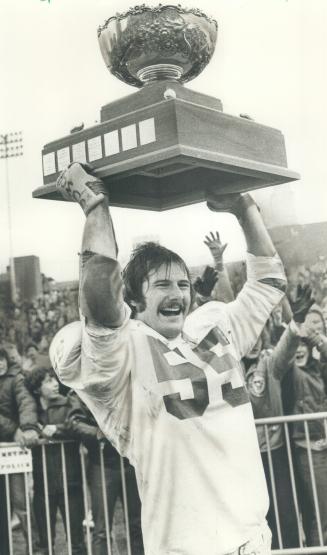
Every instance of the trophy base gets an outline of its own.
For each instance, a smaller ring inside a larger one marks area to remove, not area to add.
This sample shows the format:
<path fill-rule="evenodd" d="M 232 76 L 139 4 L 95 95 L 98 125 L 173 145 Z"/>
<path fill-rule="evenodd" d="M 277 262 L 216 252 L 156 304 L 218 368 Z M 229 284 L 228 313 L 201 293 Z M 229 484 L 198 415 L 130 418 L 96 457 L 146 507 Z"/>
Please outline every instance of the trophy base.
<path fill-rule="evenodd" d="M 217 100 L 189 90 L 172 81 L 147 84 L 141 91 L 102 108 L 100 124 L 46 145 L 43 152 L 44 185 L 33 192 L 35 198 L 63 200 L 55 185 L 59 172 L 71 161 L 89 162 L 108 188 L 112 206 L 155 210 L 159 211 L 205 201 L 207 189 L 214 187 L 221 193 L 242 192 L 279 184 L 299 179 L 299 175 L 287 168 L 284 139 L 279 130 L 258 124 L 251 120 L 224 114 Z"/>

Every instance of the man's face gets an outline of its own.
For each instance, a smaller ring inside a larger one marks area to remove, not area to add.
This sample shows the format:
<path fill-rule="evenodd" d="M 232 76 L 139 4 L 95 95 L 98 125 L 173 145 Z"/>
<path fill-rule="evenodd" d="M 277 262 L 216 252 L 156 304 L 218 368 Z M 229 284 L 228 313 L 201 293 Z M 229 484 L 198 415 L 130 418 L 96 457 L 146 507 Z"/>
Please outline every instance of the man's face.
<path fill-rule="evenodd" d="M 184 268 L 173 262 L 169 268 L 165 265 L 160 266 L 158 270 L 150 272 L 147 279 L 143 284 L 142 289 L 146 307 L 143 311 L 139 311 L 139 307 L 137 306 L 136 319 L 140 320 L 159 333 L 168 339 L 172 339 L 178 336 L 182 330 L 185 318 L 189 310 L 191 302 L 191 291 L 190 282 Z"/>
<path fill-rule="evenodd" d="M 7 359 L 4 357 L 0 356 L 0 376 L 3 376 L 7 373 L 8 367 Z"/>
<path fill-rule="evenodd" d="M 35 321 L 34 321 L 31 327 L 31 333 L 34 337 L 35 336 L 39 335 L 42 331 L 42 324 L 37 320 Z"/>
<path fill-rule="evenodd" d="M 304 273 L 304 278 L 305 284 L 309 285 L 310 283 L 311 278 L 311 274 L 310 270 L 305 270 Z"/>
<path fill-rule="evenodd" d="M 12 345 L 6 345 L 6 350 L 8 354 L 9 358 L 11 364 L 16 364 L 20 365 L 21 363 L 21 358 L 20 354 L 19 354 L 16 346 L 11 344 Z"/>
<path fill-rule="evenodd" d="M 272 319 L 275 326 L 281 326 L 282 324 L 282 308 L 279 306 L 277 306 L 272 312 Z"/>
<path fill-rule="evenodd" d="M 55 312 L 53 310 L 49 310 L 47 314 L 47 319 L 50 321 L 54 320 Z"/>
<path fill-rule="evenodd" d="M 55 290 L 51 292 L 51 303 L 52 301 L 55 305 L 57 303 L 58 297 L 58 292 L 59 291 Z"/>
<path fill-rule="evenodd" d="M 48 401 L 57 398 L 59 394 L 59 385 L 57 381 L 54 377 L 49 374 L 47 374 L 42 382 L 40 389 L 40 395 L 43 399 Z"/>
<path fill-rule="evenodd" d="M 296 365 L 300 368 L 301 368 L 305 367 L 308 361 L 309 357 L 309 350 L 308 346 L 302 343 L 298 346 L 298 347 L 295 354 L 295 359 Z"/>
<path fill-rule="evenodd" d="M 254 373 L 249 377 L 248 382 L 248 386 L 249 390 L 254 396 L 259 397 L 263 396 L 265 389 L 265 380 L 264 376 L 258 373 Z"/>
<path fill-rule="evenodd" d="M 28 318 L 30 322 L 31 323 L 35 321 L 37 317 L 37 313 L 35 308 L 31 308 L 28 312 Z"/>
<path fill-rule="evenodd" d="M 251 360 L 256 360 L 259 356 L 262 349 L 262 340 L 261 335 L 252 349 L 245 357 Z"/>
<path fill-rule="evenodd" d="M 299 273 L 298 276 L 298 284 L 302 287 L 304 286 L 305 282 L 305 275 L 303 273 Z"/>
<path fill-rule="evenodd" d="M 30 346 L 26 352 L 26 357 L 30 359 L 33 362 L 35 362 L 37 358 L 38 353 L 37 349 L 33 346 Z"/>
<path fill-rule="evenodd" d="M 15 342 L 16 336 L 16 332 L 14 327 L 10 327 L 12 328 L 9 328 L 7 336 L 8 336 L 8 340 L 13 343 Z"/>
<path fill-rule="evenodd" d="M 305 326 L 318 333 L 325 333 L 324 326 L 324 324 L 322 316 L 317 312 L 310 312 L 306 315 L 305 322 Z"/>

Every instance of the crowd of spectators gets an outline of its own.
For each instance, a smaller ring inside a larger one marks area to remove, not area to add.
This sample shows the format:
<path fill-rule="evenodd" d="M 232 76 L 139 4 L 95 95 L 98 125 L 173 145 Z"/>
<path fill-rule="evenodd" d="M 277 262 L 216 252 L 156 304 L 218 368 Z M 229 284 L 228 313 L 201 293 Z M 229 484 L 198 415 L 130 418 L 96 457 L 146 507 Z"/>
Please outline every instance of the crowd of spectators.
<path fill-rule="evenodd" d="M 12 305 L 6 313 L 0 309 L 0 442 L 14 441 L 32 448 L 33 457 L 34 495 L 32 527 L 35 538 L 35 552 L 48 553 L 48 537 L 42 454 L 39 440 L 75 440 L 65 446 L 66 476 L 69 500 L 70 535 L 74 554 L 85 554 L 85 548 L 82 524 L 85 517 L 79 449 L 82 444 L 88 459 L 89 497 L 94 520 L 93 553 L 99 555 L 107 553 L 107 527 L 112 528 L 117 497 L 122 496 L 121 463 L 118 453 L 102 435 L 93 417 L 76 395 L 59 384 L 52 372 L 48 351 L 54 334 L 66 324 L 78 318 L 77 291 L 53 290 L 30 302 Z M 255 347 L 243 360 L 245 378 L 256 418 L 273 417 L 285 414 L 305 414 L 327 410 L 327 261 L 322 257 L 311 267 L 286 268 L 288 272 L 287 300 L 275 309 Z M 314 468 L 319 514 L 316 509 L 308 458 L 308 440 L 303 421 L 290 427 L 295 476 L 302 523 L 299 531 L 299 517 L 295 502 L 284 430 L 278 423 L 267 430 L 262 426 L 257 426 L 258 440 L 271 501 L 268 520 L 273 533 L 273 547 L 299 547 L 301 534 L 308 546 L 319 545 L 321 537 L 327 546 L 327 447 L 326 428 L 321 422 L 313 421 L 308 424 L 311 459 Z M 229 271 L 223 263 L 223 255 L 226 245 L 222 245 L 218 234 L 211 234 L 205 238 L 214 262 L 194 282 L 196 304 L 200 305 L 214 298 L 229 303 L 237 296 L 245 280 L 243 264 Z M 52 542 L 55 542 L 56 513 L 59 508 L 66 528 L 64 479 L 60 444 L 47 445 L 47 482 Z M 140 523 L 140 506 L 134 472 L 127 460 L 123 462 L 128 497 L 128 515 L 133 553 L 142 555 L 143 549 Z M 23 533 L 27 539 L 26 505 L 22 475 L 13 475 L 10 482 L 12 507 L 19 517 Z M 0 512 L 0 536 L 6 538 L 6 509 L 3 503 Z M 5 493 L 4 482 L 0 475 L 0 494 Z M 106 524 L 106 509 L 110 523 Z"/>
<path fill-rule="evenodd" d="M 45 293 L 31 302 L 24 301 L 6 305 L 6 311 L 0 306 L 0 346 L 10 350 L 16 349 L 22 369 L 27 371 L 37 366 L 49 364 L 48 353 L 50 343 L 56 332 L 66 324 L 79 318 L 78 313 L 77 290 L 60 290 L 54 289 L 48 293 Z"/>

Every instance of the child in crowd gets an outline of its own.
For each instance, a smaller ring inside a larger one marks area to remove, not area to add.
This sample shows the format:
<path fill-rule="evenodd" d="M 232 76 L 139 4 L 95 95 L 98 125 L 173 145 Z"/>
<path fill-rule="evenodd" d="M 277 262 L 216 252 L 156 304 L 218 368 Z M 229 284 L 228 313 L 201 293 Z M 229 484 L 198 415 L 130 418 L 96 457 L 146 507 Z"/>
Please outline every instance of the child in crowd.
<path fill-rule="evenodd" d="M 92 538 L 93 555 L 108 555 L 107 546 L 110 540 L 106 533 L 105 510 L 105 502 L 107 502 L 109 520 L 108 524 L 111 535 L 112 531 L 115 510 L 118 498 L 123 502 L 121 463 L 119 454 L 111 444 L 102 434 L 92 414 L 77 396 L 76 394 L 71 393 L 76 399 L 76 409 L 71 412 L 72 425 L 78 432 L 88 451 L 88 474 L 94 522 L 94 527 Z M 129 463 L 127 459 L 123 459 L 124 472 L 127 501 L 127 511 L 132 555 L 144 555 L 143 541 L 141 527 L 141 506 L 134 469 Z M 103 454 L 103 468 L 101 468 L 101 449 Z M 106 498 L 104 500 L 104 490 Z"/>
<path fill-rule="evenodd" d="M 40 540 L 40 549 L 42 553 L 47 554 L 50 540 L 54 546 L 56 518 L 58 507 L 61 513 L 67 536 L 67 519 L 64 490 L 64 481 L 66 481 L 69 508 L 68 512 L 70 527 L 71 545 L 73 555 L 85 555 L 83 528 L 84 509 L 79 448 L 79 444 L 75 441 L 62 444 L 53 444 L 35 447 L 32 451 L 33 455 L 34 501 L 34 509 Z M 64 397 L 59 394 L 59 384 L 52 371 L 46 368 L 34 368 L 26 375 L 25 384 L 36 400 L 38 409 L 38 420 L 43 438 L 50 440 L 78 439 L 78 431 L 71 429 L 69 416 L 74 407 L 74 400 L 71 396 Z M 51 530 L 51 541 L 47 533 L 47 507 L 49 511 Z M 43 469 L 43 462 L 45 458 L 47 471 L 45 480 Z M 46 497 L 45 489 L 49 490 Z"/>

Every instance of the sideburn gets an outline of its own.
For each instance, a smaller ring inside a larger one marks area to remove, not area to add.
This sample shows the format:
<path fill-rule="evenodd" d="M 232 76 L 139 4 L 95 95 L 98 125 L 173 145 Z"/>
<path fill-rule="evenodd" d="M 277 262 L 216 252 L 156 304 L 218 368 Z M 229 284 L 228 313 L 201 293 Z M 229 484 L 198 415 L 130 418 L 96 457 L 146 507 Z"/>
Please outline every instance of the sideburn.
<path fill-rule="evenodd" d="M 132 311 L 131 316 L 132 319 L 135 319 L 137 314 L 142 313 L 144 312 L 146 308 L 146 304 L 145 299 L 143 299 L 139 302 L 135 301 L 129 301 L 129 305 Z"/>

